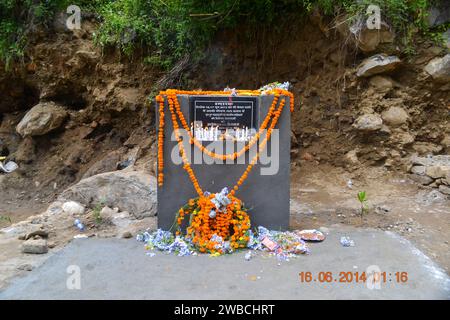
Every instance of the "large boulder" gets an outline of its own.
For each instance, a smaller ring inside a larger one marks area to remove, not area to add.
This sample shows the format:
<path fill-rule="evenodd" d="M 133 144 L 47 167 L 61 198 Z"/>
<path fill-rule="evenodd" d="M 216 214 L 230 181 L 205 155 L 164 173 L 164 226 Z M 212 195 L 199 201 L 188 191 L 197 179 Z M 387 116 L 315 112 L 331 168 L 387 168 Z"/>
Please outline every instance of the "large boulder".
<path fill-rule="evenodd" d="M 450 53 L 440 58 L 436 58 L 432 60 L 426 65 L 424 69 L 435 81 L 444 83 L 450 81 Z"/>
<path fill-rule="evenodd" d="M 358 66 L 356 74 L 359 77 L 368 77 L 374 75 L 393 71 L 400 65 L 401 61 L 397 56 L 388 56 L 385 54 L 377 54 L 366 59 Z"/>
<path fill-rule="evenodd" d="M 157 199 L 156 195 L 157 189 L 156 177 L 141 171 L 134 171 L 126 170 L 109 172 L 96 175 L 86 178 L 64 191 L 59 197 L 61 201 L 71 200 L 76 201 L 87 206 L 95 206 L 101 203 L 112 208 L 117 207 L 122 211 L 126 211 L 133 215 L 139 219 L 151 216 L 155 216 L 157 212 Z"/>
<path fill-rule="evenodd" d="M 16 127 L 16 131 L 23 137 L 30 136 L 35 136 L 44 135 L 58 128 L 62 125 L 68 114 L 66 110 L 62 107 L 53 102 L 41 102 L 28 111 Z"/>

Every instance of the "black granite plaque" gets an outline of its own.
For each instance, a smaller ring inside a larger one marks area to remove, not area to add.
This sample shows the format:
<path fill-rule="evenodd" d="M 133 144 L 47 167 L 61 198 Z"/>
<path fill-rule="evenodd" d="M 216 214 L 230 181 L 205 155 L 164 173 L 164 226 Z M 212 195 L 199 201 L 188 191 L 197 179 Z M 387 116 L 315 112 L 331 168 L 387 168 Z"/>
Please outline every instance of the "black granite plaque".
<path fill-rule="evenodd" d="M 215 141 L 224 140 L 247 141 L 257 132 L 258 118 L 257 120 L 259 100 L 255 97 L 237 97 L 229 96 L 225 97 L 219 96 L 192 96 L 189 98 L 190 110 L 190 124 L 193 135 L 200 141 Z"/>

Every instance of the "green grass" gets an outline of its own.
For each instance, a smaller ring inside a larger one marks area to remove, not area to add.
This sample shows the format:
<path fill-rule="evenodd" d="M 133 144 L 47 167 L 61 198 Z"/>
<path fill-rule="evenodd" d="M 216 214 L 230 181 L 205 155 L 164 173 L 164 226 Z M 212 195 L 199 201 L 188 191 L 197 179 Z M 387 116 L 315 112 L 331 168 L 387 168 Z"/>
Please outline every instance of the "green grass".
<path fill-rule="evenodd" d="M 368 4 L 380 5 L 382 16 L 406 42 L 410 44 L 416 29 L 431 38 L 437 37 L 435 33 L 429 32 L 425 19 L 427 10 L 431 0 L 321 0 L 90 0 L 71 1 L 65 0 L 0 0 L 0 59 L 9 67 L 12 62 L 21 60 L 26 51 L 28 31 L 37 26 L 46 26 L 57 10 L 65 10 L 68 4 L 75 4 L 80 6 L 82 10 L 96 13 L 102 19 L 99 28 L 95 34 L 96 43 L 105 47 L 116 47 L 127 56 L 131 56 L 138 50 L 144 53 L 145 62 L 167 69 L 174 65 L 179 59 L 187 55 L 194 58 L 201 57 L 203 49 L 218 30 L 240 28 L 244 25 L 247 29 L 260 30 L 264 27 L 268 27 L 272 30 L 282 32 L 288 24 L 305 16 L 316 6 L 329 15 L 334 15 L 340 12 L 346 12 L 353 17 L 364 15 Z"/>
<path fill-rule="evenodd" d="M 98 202 L 93 209 L 93 216 L 96 224 L 98 225 L 103 221 L 103 217 L 101 215 L 101 211 L 105 205 L 105 203 L 102 199 L 102 201 Z"/>
<path fill-rule="evenodd" d="M 0 215 L 0 224 L 3 220 L 4 221 L 11 223 L 11 218 L 8 216 L 6 216 Z"/>

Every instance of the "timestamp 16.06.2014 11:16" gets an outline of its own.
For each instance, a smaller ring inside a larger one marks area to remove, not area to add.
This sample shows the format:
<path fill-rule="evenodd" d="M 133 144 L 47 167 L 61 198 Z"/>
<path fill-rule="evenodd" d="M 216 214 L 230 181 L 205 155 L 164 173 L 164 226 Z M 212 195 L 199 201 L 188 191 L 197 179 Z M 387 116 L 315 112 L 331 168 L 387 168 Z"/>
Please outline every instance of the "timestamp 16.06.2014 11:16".
<path fill-rule="evenodd" d="M 366 283 L 368 280 L 372 282 L 379 283 L 386 283 L 391 282 L 400 283 L 404 283 L 408 282 L 408 272 L 401 271 L 393 272 L 375 272 L 371 273 L 350 271 L 333 272 L 329 271 L 322 271 L 315 273 L 307 271 L 305 272 L 299 272 L 299 279 L 301 283 L 309 283 L 313 282 L 326 283 Z"/>

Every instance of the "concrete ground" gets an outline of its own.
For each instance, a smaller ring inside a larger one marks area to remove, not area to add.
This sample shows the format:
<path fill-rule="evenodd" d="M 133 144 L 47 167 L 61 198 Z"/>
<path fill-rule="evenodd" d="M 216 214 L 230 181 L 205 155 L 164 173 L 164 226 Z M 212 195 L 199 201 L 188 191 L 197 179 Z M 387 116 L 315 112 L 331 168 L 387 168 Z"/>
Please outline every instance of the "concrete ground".
<path fill-rule="evenodd" d="M 214 258 L 207 255 L 187 257 L 179 257 L 158 252 L 154 257 L 147 256 L 143 244 L 134 240 L 112 239 L 80 239 L 72 241 L 69 245 L 49 258 L 45 263 L 21 278 L 16 279 L 0 293 L 0 299 L 450 299 L 450 280 L 446 273 L 407 241 L 391 233 L 376 230 L 338 229 L 331 229 L 328 237 L 323 243 L 311 244 L 311 253 L 278 265 L 275 258 L 260 254 L 249 261 L 244 260 L 244 252 Z M 382 283 L 379 289 L 369 289 L 366 284 L 354 282 L 355 273 L 365 271 L 368 267 L 386 272 L 386 283 Z M 357 244 L 353 247 L 342 247 L 339 240 L 342 235 L 350 236 Z M 328 283 L 318 282 L 319 272 L 332 272 L 333 280 Z M 349 282 L 339 283 L 339 272 L 352 272 L 354 277 Z M 300 282 L 299 272 L 311 272 L 313 280 L 309 282 Z M 396 272 L 407 272 L 407 282 L 397 283 Z M 76 285 L 79 269 L 80 289 L 67 289 Z"/>

